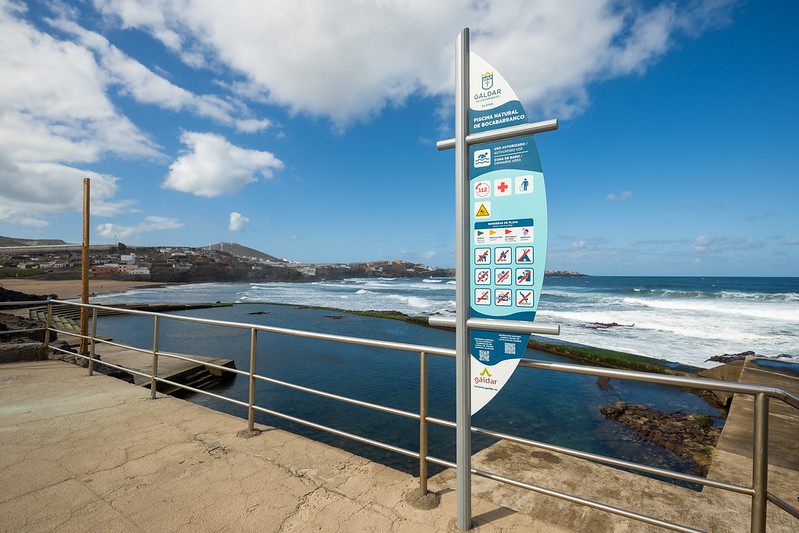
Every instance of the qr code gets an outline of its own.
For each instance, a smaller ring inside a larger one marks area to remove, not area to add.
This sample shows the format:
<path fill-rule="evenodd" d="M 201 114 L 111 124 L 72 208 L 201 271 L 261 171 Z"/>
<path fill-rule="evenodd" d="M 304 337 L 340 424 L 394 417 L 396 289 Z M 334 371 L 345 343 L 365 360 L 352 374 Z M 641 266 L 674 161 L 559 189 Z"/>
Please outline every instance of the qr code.
<path fill-rule="evenodd" d="M 484 361 L 488 361 L 490 357 L 490 351 L 486 350 L 479 350 L 479 360 Z"/>
<path fill-rule="evenodd" d="M 515 355 L 516 353 L 516 345 L 513 343 L 505 343 L 504 353 L 507 354 L 511 355 Z"/>

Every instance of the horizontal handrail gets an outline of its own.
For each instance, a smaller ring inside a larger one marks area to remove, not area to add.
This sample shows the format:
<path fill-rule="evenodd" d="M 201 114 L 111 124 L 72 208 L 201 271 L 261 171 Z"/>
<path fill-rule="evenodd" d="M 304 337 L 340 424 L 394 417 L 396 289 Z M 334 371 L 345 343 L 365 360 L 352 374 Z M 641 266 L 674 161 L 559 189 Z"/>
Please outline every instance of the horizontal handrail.
<path fill-rule="evenodd" d="M 742 393 L 751 395 L 765 393 L 799 409 L 799 397 L 776 387 L 691 377 L 650 373 L 638 371 L 613 369 L 572 364 L 542 361 L 522 358 L 518 366 L 602 377 L 608 377 L 673 386 Z M 270 326 L 216 320 L 121 308 L 113 308 L 128 314 L 157 317 L 187 322 L 260 331 L 328 341 L 391 349 L 409 352 L 425 352 L 431 354 L 452 357 L 456 356 L 455 350 L 445 348 L 322 333 Z M 90 308 L 106 308 L 110 306 L 53 300 L 51 302 Z M 64 332 L 66 334 L 81 337 L 78 333 Z M 135 349 L 150 354 L 151 350 Z"/>
<path fill-rule="evenodd" d="M 525 367 L 601 377 L 617 378 L 641 382 L 707 390 L 714 390 L 752 395 L 764 393 L 774 398 L 779 399 L 795 408 L 799 409 L 799 397 L 779 388 L 771 386 L 698 378 L 651 373 L 629 370 L 612 369 L 527 359 L 522 359 L 518 365 Z"/>
<path fill-rule="evenodd" d="M 258 406 L 253 406 L 257 411 L 300 424 L 353 440 L 398 453 L 410 457 L 419 458 L 419 453 L 371 439 L 359 436 L 355 434 L 339 430 L 320 424 L 312 422 L 296 417 Z"/>
<path fill-rule="evenodd" d="M 417 420 L 421 418 L 419 414 L 414 413 L 373 403 L 355 399 L 318 390 L 258 375 L 254 375 L 256 379 L 300 391 L 331 399 L 334 399 L 342 402 L 369 408 L 383 412 Z"/>
<path fill-rule="evenodd" d="M 768 500 L 776 505 L 796 518 L 799 518 L 799 509 L 779 498 L 769 491 L 766 496 Z"/>
<path fill-rule="evenodd" d="M 658 374 L 629 370 L 622 370 L 521 358 L 519 366 L 535 369 L 620 379 L 686 388 L 732 392 L 754 396 L 756 406 L 768 416 L 768 398 L 776 398 L 799 410 L 799 397 L 777 387 L 682 376 Z M 586 460 L 752 496 L 753 529 L 761 530 L 758 517 L 765 507 L 765 501 L 770 501 L 793 516 L 799 517 L 799 512 L 767 490 L 765 478 L 749 487 L 648 466 L 536 441 L 473 426 L 471 432 L 489 437 L 532 446 Z M 278 327 L 191 317 L 130 309 L 115 308 L 111 306 L 54 300 L 42 303 L 54 303 L 88 308 L 113 309 L 125 314 L 149 316 L 168 319 L 199 324 L 252 330 L 254 351 L 256 331 L 327 341 L 419 353 L 455 357 L 455 350 L 429 346 L 305 331 Z M 451 428 L 457 427 L 453 422 L 322 391 L 255 374 L 254 367 L 248 372 L 198 360 L 186 355 L 159 351 L 155 341 L 153 350 L 142 349 L 104 339 L 83 335 L 51 327 L 43 329 L 61 332 L 66 335 L 153 355 L 156 369 L 158 356 L 170 357 L 196 363 L 225 372 L 249 376 L 252 381 L 257 380 L 419 421 L 423 424 L 432 423 Z M 454 463 L 354 434 L 255 405 L 223 396 L 158 377 L 154 371 L 149 374 L 51 346 L 55 350 L 67 353 L 135 375 L 152 379 L 153 386 L 156 382 L 163 383 L 287 420 L 434 464 L 455 468 Z M 474 474 L 597 509 L 678 531 L 693 532 L 697 530 L 630 511 L 544 488 L 495 474 L 472 469 Z M 757 439 L 767 438 L 767 426 L 763 426 L 760 414 L 761 426 L 755 429 Z M 530 327 L 530 323 L 520 326 L 520 331 Z M 157 326 L 153 338 L 159 337 Z M 755 510 L 755 501 L 762 502 Z M 426 450 L 426 445 L 420 445 L 420 450 Z M 38 328 L 24 331 L 42 331 Z"/>
<path fill-rule="evenodd" d="M 0 331 L 0 334 L 7 334 L 22 333 L 45 331 L 45 328 L 32 328 L 30 329 L 12 330 L 8 330 Z"/>
<path fill-rule="evenodd" d="M 34 301 L 10 301 L 0 302 L 0 307 L 5 306 L 13 306 L 11 305 L 20 306 L 24 306 L 43 305 L 47 304 L 50 300 L 38 300 Z"/>
<path fill-rule="evenodd" d="M 366 346 L 391 349 L 400 351 L 413 352 L 424 351 L 433 354 L 455 357 L 455 350 L 451 349 L 380 340 L 305 331 L 293 329 L 237 322 L 224 321 L 137 310 L 118 308 L 112 308 L 129 314 L 165 318 L 175 320 L 194 323 L 260 331 L 314 339 Z M 108 309 L 110 306 L 53 300 L 53 303 L 58 303 L 90 308 L 103 308 Z"/>
<path fill-rule="evenodd" d="M 547 324 L 528 321 L 520 321 L 499 319 L 481 318 L 469 318 L 465 325 L 470 329 L 479 329 L 483 330 L 527 334 L 535 334 L 558 335 L 561 327 L 557 324 Z M 428 324 L 435 327 L 455 328 L 456 322 L 455 317 L 432 316 L 428 318 Z"/>

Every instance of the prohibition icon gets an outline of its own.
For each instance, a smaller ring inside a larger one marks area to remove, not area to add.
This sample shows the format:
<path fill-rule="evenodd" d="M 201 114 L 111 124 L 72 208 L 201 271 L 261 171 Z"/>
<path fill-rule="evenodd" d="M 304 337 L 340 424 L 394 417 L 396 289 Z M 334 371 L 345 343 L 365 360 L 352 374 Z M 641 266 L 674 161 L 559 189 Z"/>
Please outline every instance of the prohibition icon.
<path fill-rule="evenodd" d="M 516 269 L 516 283 L 520 285 L 533 285 L 533 269 Z"/>
<path fill-rule="evenodd" d="M 511 269 L 496 269 L 496 285 L 510 285 L 512 280 L 511 275 Z"/>
<path fill-rule="evenodd" d="M 533 263 L 533 257 L 534 259 L 533 251 L 532 247 L 516 247 L 516 264 Z"/>
<path fill-rule="evenodd" d="M 534 300 L 533 291 L 531 290 L 516 290 L 516 302 L 518 306 L 523 307 L 533 307 Z"/>
<path fill-rule="evenodd" d="M 495 264 L 510 264 L 512 260 L 511 252 L 511 248 L 499 248 L 499 247 L 495 249 Z"/>
<path fill-rule="evenodd" d="M 512 306 L 511 297 L 511 290 L 495 290 L 495 301 L 496 305 L 501 306 Z"/>
<path fill-rule="evenodd" d="M 476 305 L 491 305 L 490 290 L 488 289 L 477 289 L 475 292 L 475 299 L 474 301 Z"/>

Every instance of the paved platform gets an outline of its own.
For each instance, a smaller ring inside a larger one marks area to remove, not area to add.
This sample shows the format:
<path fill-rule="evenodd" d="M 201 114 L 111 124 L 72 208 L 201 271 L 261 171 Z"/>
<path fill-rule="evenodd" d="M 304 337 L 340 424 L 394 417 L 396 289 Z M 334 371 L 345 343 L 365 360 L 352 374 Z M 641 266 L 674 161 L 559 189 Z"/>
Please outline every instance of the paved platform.
<path fill-rule="evenodd" d="M 381 531 L 402 532 L 455 531 L 456 501 L 452 470 L 431 478 L 429 487 L 442 498 L 439 506 L 431 510 L 418 510 L 405 500 L 418 489 L 417 478 L 324 444 L 269 427 L 259 426 L 261 433 L 248 439 L 237 435 L 247 426 L 244 420 L 168 396 L 149 399 L 149 391 L 106 376 L 88 376 L 86 370 L 57 360 L 0 365 L 0 531 Z M 748 531 L 748 498 L 709 490 L 698 493 L 632 474 L 538 451 L 511 448 L 475 457 L 475 466 L 501 465 L 519 478 L 542 476 L 547 487 L 573 489 L 578 493 L 603 492 L 611 504 L 626 505 L 710 531 Z M 520 497 L 512 488 L 476 478 L 472 503 L 475 531 L 493 532 L 610 531 L 663 531 L 640 523 L 545 496 Z M 799 521 L 783 513 L 769 513 L 769 531 L 799 531 Z M 521 464 L 537 461 L 537 471 L 524 473 Z M 796 476 L 786 481 L 799 487 Z"/>
<path fill-rule="evenodd" d="M 150 401 L 148 390 L 103 375 L 88 376 L 86 370 L 57 360 L 0 365 L 0 531 L 168 531 L 373 531 L 400 532 L 455 531 L 455 492 L 442 490 L 440 506 L 432 510 L 419 510 L 405 502 L 405 495 L 417 490 L 418 479 L 330 446 L 262 425 L 263 433 L 250 439 L 237 436 L 247 421 L 164 395 Z M 476 498 L 473 511 L 480 531 L 547 531 L 546 522 Z"/>
<path fill-rule="evenodd" d="M 473 467 L 543 487 L 706 531 L 721 532 L 747 532 L 750 526 L 751 497 L 706 487 L 701 492 L 606 466 L 509 442 L 500 442 L 473 456 Z M 612 514 L 595 511 L 552 497 L 473 476 L 473 494 L 516 511 L 546 518 L 554 531 L 611 531 L 662 532 L 662 528 L 628 520 Z M 788 503 L 796 504 L 799 493 L 799 411 L 778 400 L 771 400 L 769 423 L 769 490 Z M 753 400 L 751 396 L 736 394 L 708 474 L 709 478 L 751 487 L 752 473 Z M 781 362 L 780 367 L 795 367 L 794 372 L 760 366 L 753 358 L 748 358 L 738 371 L 741 382 L 775 386 L 799 396 L 799 363 Z M 768 503 L 767 531 L 799 533 L 799 520 Z M 455 473 L 449 469 L 434 477 L 430 483 L 438 487 L 455 488 Z"/>

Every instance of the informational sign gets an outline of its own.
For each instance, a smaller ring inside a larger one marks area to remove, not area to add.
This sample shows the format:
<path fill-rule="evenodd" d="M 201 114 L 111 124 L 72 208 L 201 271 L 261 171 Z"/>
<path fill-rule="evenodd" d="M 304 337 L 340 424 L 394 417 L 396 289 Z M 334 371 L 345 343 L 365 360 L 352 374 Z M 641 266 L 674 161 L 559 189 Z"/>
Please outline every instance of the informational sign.
<path fill-rule="evenodd" d="M 537 148 L 533 135 L 471 146 L 469 181 L 472 205 L 470 209 L 471 296 L 470 309 L 472 317 L 527 321 L 534 320 L 542 286 L 547 243 L 547 212 L 544 178 Z M 472 415 L 481 409 L 498 393 L 513 373 L 527 345 L 528 335 L 471 330 Z M 476 133 L 528 122 L 523 106 L 505 79 L 488 63 L 472 52 L 470 56 L 470 132 Z"/>

